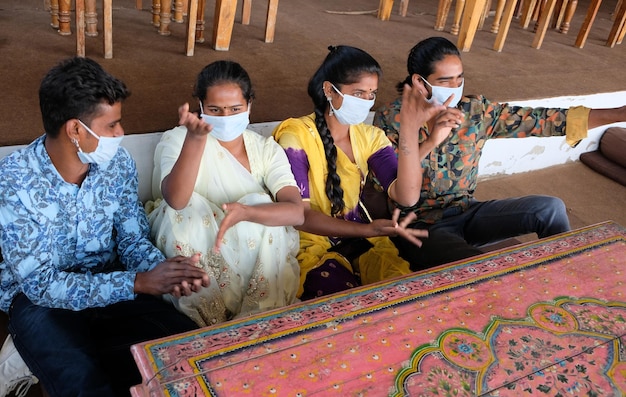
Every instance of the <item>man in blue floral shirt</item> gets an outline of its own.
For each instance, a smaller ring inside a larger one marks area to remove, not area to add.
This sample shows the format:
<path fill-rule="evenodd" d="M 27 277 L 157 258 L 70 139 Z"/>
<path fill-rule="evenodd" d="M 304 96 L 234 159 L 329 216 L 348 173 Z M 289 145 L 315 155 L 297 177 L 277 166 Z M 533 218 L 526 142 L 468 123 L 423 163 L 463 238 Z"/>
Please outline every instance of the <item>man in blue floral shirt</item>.
<path fill-rule="evenodd" d="M 453 43 L 442 37 L 432 37 L 419 42 L 410 52 L 407 64 L 409 75 L 406 80 L 398 84 L 399 91 L 417 75 L 429 92 L 431 101 L 443 103 L 454 95 L 448 108 L 421 128 L 419 140 L 423 172 L 420 202 L 411 209 L 418 217 L 413 227 L 429 230 L 429 238 L 423 240 L 423 246 L 419 249 L 398 239 L 394 240 L 404 258 L 410 261 L 413 271 L 482 253 L 480 246 L 527 233 L 536 233 L 540 238 L 570 230 L 570 226 L 564 202 L 556 197 L 536 195 L 480 202 L 473 197 L 477 183 L 478 165 L 485 142 L 489 139 L 552 136 L 564 136 L 567 143 L 573 146 L 587 136 L 588 129 L 602 125 L 626 120 L 626 107 L 611 109 L 591 109 L 580 106 L 568 108 L 532 108 L 492 102 L 481 96 L 463 96 L 464 73 L 459 51 Z M 384 130 L 395 147 L 398 141 L 401 98 L 375 112 L 374 124 Z"/>
<path fill-rule="evenodd" d="M 50 396 L 62 397 L 82 395 L 112 396 L 129 395 L 129 387 L 142 381 L 129 349 L 132 344 L 194 329 L 195 323 L 160 298 L 161 294 L 187 295 L 209 284 L 206 274 L 196 266 L 197 256 L 167 259 L 150 243 L 148 223 L 137 193 L 137 173 L 134 162 L 127 151 L 118 146 L 124 135 L 121 120 L 122 101 L 130 94 L 124 84 L 106 72 L 93 60 L 78 57 L 64 61 L 49 71 L 41 83 L 39 94 L 45 134 L 26 147 L 11 154 L 0 162 L 0 244 L 3 260 L 0 264 L 0 309 L 9 314 L 9 330 L 18 351 Z"/>

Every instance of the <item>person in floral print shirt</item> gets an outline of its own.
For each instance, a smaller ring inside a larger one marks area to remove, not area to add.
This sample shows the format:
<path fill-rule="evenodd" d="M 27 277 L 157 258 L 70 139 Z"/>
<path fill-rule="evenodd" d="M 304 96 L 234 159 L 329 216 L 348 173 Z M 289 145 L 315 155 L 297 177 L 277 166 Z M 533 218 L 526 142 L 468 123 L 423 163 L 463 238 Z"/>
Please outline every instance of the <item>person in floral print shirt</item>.
<path fill-rule="evenodd" d="M 138 196 L 138 178 L 135 163 L 127 150 L 118 145 L 125 134 L 121 124 L 122 102 L 130 93 L 124 84 L 106 72 L 94 61 L 86 58 L 74 57 L 61 62 L 47 73 L 40 86 L 39 99 L 45 133 L 29 145 L 0 160 L 0 245 L 3 259 L 0 263 L 0 309 L 9 315 L 8 329 L 19 354 L 3 354 L 11 345 L 4 344 L 2 357 L 10 356 L 11 360 L 0 362 L 0 382 L 8 382 L 13 369 L 25 362 L 50 396 L 129 396 L 129 387 L 142 381 L 130 351 L 132 344 L 196 329 L 196 324 L 161 298 L 161 294 L 187 295 L 210 284 L 206 273 L 197 267 L 198 256 L 167 258 L 150 242 L 148 221 Z"/>
<path fill-rule="evenodd" d="M 481 246 L 524 234 L 535 233 L 541 238 L 571 230 L 564 202 L 556 197 L 536 195 L 480 202 L 473 197 L 477 185 L 478 165 L 485 142 L 493 138 L 511 138 L 564 136 L 569 145 L 574 146 L 587 136 L 588 129 L 615 122 L 626 120 L 626 107 L 610 109 L 591 109 L 580 106 L 565 108 L 522 107 L 493 102 L 482 96 L 463 95 L 464 73 L 459 51 L 453 43 L 443 37 L 431 37 L 420 42 L 411 49 L 407 60 L 408 77 L 397 86 L 400 93 L 404 85 L 417 75 L 429 90 L 429 100 L 442 103 L 453 94 L 453 99 L 448 108 L 426 123 L 420 130 L 419 141 L 423 172 L 421 195 L 418 205 L 403 210 L 414 212 L 418 217 L 411 227 L 429 230 L 429 237 L 419 249 L 398 239 L 394 241 L 405 259 L 410 262 L 413 270 L 425 268 L 482 253 Z M 398 143 L 401 97 L 390 104 L 377 110 L 374 119 L 374 124 L 384 130 L 394 146 Z M 449 127 L 452 120 L 458 127 Z"/>

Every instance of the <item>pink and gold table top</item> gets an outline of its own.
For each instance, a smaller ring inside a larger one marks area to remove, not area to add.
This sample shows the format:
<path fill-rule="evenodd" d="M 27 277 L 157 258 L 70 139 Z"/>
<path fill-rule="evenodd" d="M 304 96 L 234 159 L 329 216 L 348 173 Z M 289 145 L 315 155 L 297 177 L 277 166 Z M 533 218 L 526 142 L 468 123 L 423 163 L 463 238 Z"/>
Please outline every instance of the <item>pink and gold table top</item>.
<path fill-rule="evenodd" d="M 626 229 L 614 223 L 606 222 L 553 237 L 519 245 L 399 278 L 191 332 L 135 345 L 132 350 L 145 381 L 132 390 L 135 396 L 384 396 L 507 396 L 626 395 L 626 353 L 622 342 L 626 333 Z"/>

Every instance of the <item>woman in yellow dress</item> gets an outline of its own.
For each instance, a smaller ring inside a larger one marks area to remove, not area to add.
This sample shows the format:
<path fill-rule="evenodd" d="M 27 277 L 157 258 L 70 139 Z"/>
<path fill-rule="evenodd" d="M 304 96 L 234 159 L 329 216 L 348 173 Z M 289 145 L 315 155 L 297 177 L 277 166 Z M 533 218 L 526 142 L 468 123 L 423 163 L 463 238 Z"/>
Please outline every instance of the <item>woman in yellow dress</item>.
<path fill-rule="evenodd" d="M 194 94 L 199 100 L 201 114 L 190 113 L 188 103 L 179 108 L 180 126 L 164 133 L 155 151 L 155 169 L 153 175 L 153 196 L 159 199 L 147 206 L 153 239 L 158 247 L 169 255 L 200 253 L 200 264 L 210 276 L 211 284 L 192 295 L 179 298 L 167 294 L 168 300 L 202 326 L 218 323 L 232 318 L 286 305 L 295 302 L 300 270 L 296 258 L 298 247 L 298 232 L 292 227 L 303 222 L 303 205 L 287 158 L 282 148 L 270 137 L 264 137 L 247 129 L 253 92 L 248 74 L 238 63 L 227 61 L 217 61 L 205 67 L 198 76 Z"/>
<path fill-rule="evenodd" d="M 364 123 L 375 100 L 382 68 L 367 52 L 348 46 L 329 47 L 330 52 L 309 82 L 308 93 L 314 104 L 314 114 L 285 120 L 274 130 L 274 137 L 286 151 L 304 203 L 305 221 L 300 227 L 300 249 L 298 256 L 301 270 L 298 296 L 304 300 L 344 290 L 362 284 L 367 284 L 391 277 L 409 273 L 409 264 L 400 257 L 389 236 L 403 236 L 418 245 L 426 233 L 406 228 L 413 218 L 409 216 L 399 221 L 399 210 L 394 211 L 392 219 L 368 219 L 367 211 L 360 202 L 362 188 L 369 171 L 373 171 L 393 202 L 400 207 L 408 207 L 416 204 L 419 199 L 422 173 L 417 139 L 420 126 L 443 109 L 445 105 L 430 104 L 425 98 L 426 89 L 418 79 L 406 86 L 401 116 L 402 134 L 397 157 L 383 130 Z"/>

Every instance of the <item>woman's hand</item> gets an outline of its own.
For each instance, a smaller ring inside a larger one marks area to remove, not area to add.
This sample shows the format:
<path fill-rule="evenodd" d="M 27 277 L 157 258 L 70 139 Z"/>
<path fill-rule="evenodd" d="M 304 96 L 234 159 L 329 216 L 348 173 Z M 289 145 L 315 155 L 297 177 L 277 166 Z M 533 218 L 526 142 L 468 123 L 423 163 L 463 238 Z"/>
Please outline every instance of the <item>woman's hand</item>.
<path fill-rule="evenodd" d="M 242 221 L 247 220 L 246 212 L 253 208 L 236 202 L 232 203 L 226 203 L 222 205 L 222 209 L 224 210 L 225 216 L 221 222 L 218 232 L 216 236 L 214 247 L 213 249 L 215 253 L 219 253 L 223 237 L 228 229 L 238 223 Z"/>
<path fill-rule="evenodd" d="M 434 122 L 427 141 L 434 147 L 438 146 L 447 139 L 453 129 L 458 128 L 462 123 L 464 119 L 464 114 L 460 109 L 447 107 L 444 111 L 440 112 L 435 118 Z"/>
<path fill-rule="evenodd" d="M 420 127 L 446 109 L 453 97 L 452 95 L 443 105 L 428 102 L 427 98 L 428 92 L 418 74 L 412 75 L 412 85 L 405 84 L 402 97 L 402 104 L 400 112 L 400 126 L 405 125 L 412 127 L 406 130 L 418 133 Z"/>
<path fill-rule="evenodd" d="M 416 219 L 416 214 L 412 212 L 407 216 L 399 220 L 400 211 L 397 207 L 393 213 L 391 220 L 383 219 L 378 219 L 369 224 L 373 229 L 375 234 L 372 236 L 389 236 L 391 237 L 400 236 L 408 240 L 419 247 L 423 244 L 419 238 L 428 237 L 428 230 L 415 229 L 407 227 Z"/>
<path fill-rule="evenodd" d="M 189 105 L 190 104 L 186 103 L 179 107 L 179 125 L 184 125 L 187 129 L 187 133 L 191 135 L 200 136 L 205 136 L 211 132 L 212 126 L 206 123 L 203 119 L 198 117 L 196 113 L 189 112 Z"/>
<path fill-rule="evenodd" d="M 187 131 L 184 142 L 177 160 L 172 168 L 170 173 L 164 177 L 161 183 L 161 191 L 166 202 L 174 209 L 179 210 L 185 207 L 188 203 L 192 195 L 207 140 L 207 135 L 213 128 L 197 116 L 197 114 L 189 112 L 189 104 L 186 103 L 179 108 L 179 123 L 187 128 Z"/>

